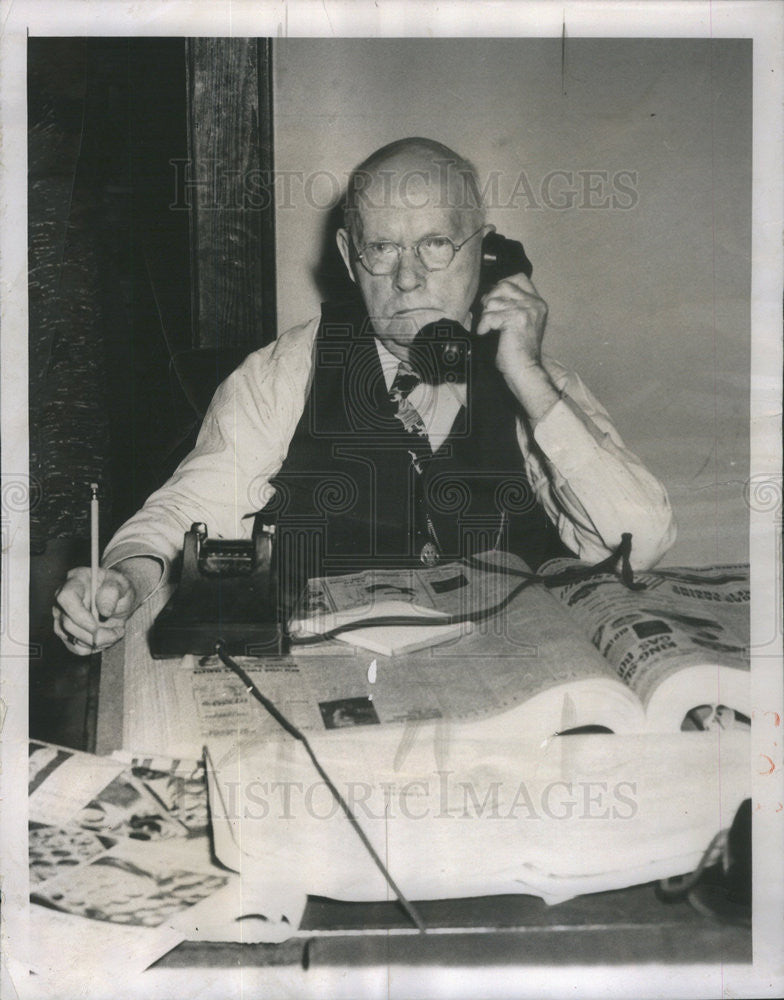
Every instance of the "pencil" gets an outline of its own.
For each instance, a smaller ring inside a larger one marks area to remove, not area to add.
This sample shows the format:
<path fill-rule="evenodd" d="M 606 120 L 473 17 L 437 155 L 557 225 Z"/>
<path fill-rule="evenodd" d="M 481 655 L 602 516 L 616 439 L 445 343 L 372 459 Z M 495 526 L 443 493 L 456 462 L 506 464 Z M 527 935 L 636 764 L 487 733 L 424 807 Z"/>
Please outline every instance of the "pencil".
<path fill-rule="evenodd" d="M 98 483 L 91 483 L 90 519 L 91 531 L 91 574 L 90 581 L 91 613 L 97 621 L 96 599 L 99 556 L 99 514 Z"/>

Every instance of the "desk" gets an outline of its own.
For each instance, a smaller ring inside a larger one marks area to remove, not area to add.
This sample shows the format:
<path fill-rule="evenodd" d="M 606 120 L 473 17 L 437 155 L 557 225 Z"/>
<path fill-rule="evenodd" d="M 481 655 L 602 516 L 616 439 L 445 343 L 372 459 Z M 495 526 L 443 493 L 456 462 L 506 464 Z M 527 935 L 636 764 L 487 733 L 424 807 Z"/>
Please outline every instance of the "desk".
<path fill-rule="evenodd" d="M 751 931 L 741 927 L 720 925 L 700 915 L 686 902 L 666 902 L 658 898 L 654 884 L 579 897 L 550 907 L 534 896 L 523 895 L 423 901 L 417 904 L 429 932 L 424 937 L 411 930 L 410 923 L 394 902 L 352 903 L 309 897 L 298 937 L 277 945 L 251 945 L 185 942 L 156 963 L 162 969 L 302 966 L 384 967 L 390 964 L 502 966 L 616 965 L 633 963 L 724 964 L 751 962 Z M 103 655 L 95 750 L 106 754 L 122 745 L 124 646 L 123 642 Z M 142 632 L 153 618 L 154 607 L 142 619 Z"/>
<path fill-rule="evenodd" d="M 616 965 L 658 963 L 683 964 L 739 964 L 752 962 L 751 931 L 722 925 L 701 916 L 686 902 L 664 903 L 658 899 L 653 884 L 582 897 L 550 907 L 533 896 L 498 896 L 420 902 L 416 905 L 429 932 L 425 935 L 416 933 L 394 903 L 347 903 L 310 897 L 301 926 L 302 935 L 280 944 L 248 945 L 186 941 L 156 963 L 159 968 L 305 966 L 383 967 L 389 965 L 432 966 L 517 966 Z"/>

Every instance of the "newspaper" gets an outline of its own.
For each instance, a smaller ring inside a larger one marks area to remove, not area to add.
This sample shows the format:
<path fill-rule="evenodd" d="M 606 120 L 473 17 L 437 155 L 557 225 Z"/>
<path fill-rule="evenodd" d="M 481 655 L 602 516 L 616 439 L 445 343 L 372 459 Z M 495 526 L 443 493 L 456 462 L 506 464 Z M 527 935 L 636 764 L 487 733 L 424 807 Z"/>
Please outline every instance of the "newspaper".
<path fill-rule="evenodd" d="M 395 617 L 418 620 L 416 624 L 376 625 L 337 633 L 337 639 L 388 656 L 412 652 L 459 638 L 473 629 L 473 619 L 488 614 L 503 603 L 529 571 L 522 561 L 494 552 L 485 552 L 472 559 L 443 563 L 430 568 L 392 569 L 371 568 L 355 573 L 309 580 L 300 605 L 289 622 L 289 633 L 295 640 L 320 635 L 333 629 L 374 619 Z"/>
<path fill-rule="evenodd" d="M 380 732 L 391 726 L 471 726 L 493 717 L 493 725 L 517 733 L 528 730 L 532 739 L 543 739 L 557 731 L 598 721 L 588 710 L 588 694 L 600 687 L 602 699 L 591 698 L 591 712 L 601 700 L 602 724 L 619 731 L 635 731 L 642 723 L 642 707 L 584 636 L 581 628 L 540 585 L 524 589 L 509 606 L 456 641 L 401 656 L 385 657 L 338 643 L 320 643 L 311 647 L 293 647 L 290 656 L 259 658 L 235 657 L 260 689 L 295 726 L 312 735 L 352 726 L 377 727 Z M 187 753 L 203 740 L 279 739 L 281 728 L 248 693 L 241 680 L 215 657 L 186 657 L 181 661 L 134 661 L 132 699 L 127 701 L 125 744 L 128 748 L 162 752 L 164 740 L 170 752 Z"/>
<path fill-rule="evenodd" d="M 31 953 L 30 968 L 41 976 L 56 978 L 65 996 L 71 978 L 99 965 L 106 954 L 112 954 L 115 976 L 135 975 L 192 933 L 194 928 L 215 921 L 217 915 L 235 916 L 239 911 L 235 876 L 216 866 L 211 858 L 204 763 L 160 759 L 116 759 L 97 756 L 32 740 L 29 745 L 29 842 Z"/>
<path fill-rule="evenodd" d="M 526 732 L 534 740 L 584 725 L 600 725 L 617 732 L 638 732 L 652 724 L 671 730 L 680 728 L 679 704 L 655 720 L 646 719 L 651 691 L 669 677 L 688 701 L 695 694 L 681 675 L 685 667 L 721 663 L 740 681 L 727 703 L 748 715 L 748 674 L 744 636 L 748 635 L 748 568 L 720 566 L 711 570 L 665 570 L 639 575 L 648 589 L 635 593 L 610 574 L 560 588 L 526 587 L 498 613 L 476 624 L 472 632 L 446 644 L 399 656 L 382 656 L 335 641 L 293 647 L 287 656 L 237 659 L 262 691 L 293 724 L 309 734 L 324 734 L 349 726 L 376 727 L 376 740 L 388 726 L 425 729 L 478 726 L 491 717 L 499 731 Z M 144 620 L 129 623 L 125 665 L 124 747 L 137 752 L 198 755 L 205 740 L 279 739 L 281 728 L 249 694 L 237 676 L 215 657 L 152 661 L 146 644 Z M 510 581 L 495 574 L 501 600 Z M 709 665 L 703 671 L 703 682 L 716 684 Z M 548 564 L 548 570 L 575 565 L 574 560 Z M 521 565 L 515 558 L 498 552 L 495 557 Z M 630 653 L 635 661 L 618 669 Z"/>
<path fill-rule="evenodd" d="M 720 565 L 704 569 L 670 568 L 638 574 L 636 580 L 645 586 L 642 590 L 630 590 L 612 573 L 595 575 L 586 580 L 551 588 L 565 606 L 580 621 L 595 647 L 615 669 L 618 675 L 638 696 L 646 708 L 657 689 L 669 679 L 688 668 L 707 664 L 749 674 L 749 613 L 750 601 L 749 570 L 747 565 Z M 574 565 L 574 560 L 554 560 L 544 567 L 545 573 L 555 573 Z M 748 715 L 748 696 L 742 706 L 732 705 Z M 746 675 L 739 684 L 749 685 Z"/>
<path fill-rule="evenodd" d="M 457 616 L 490 608 L 505 598 L 521 578 L 515 572 L 524 573 L 528 571 L 522 561 L 510 558 L 501 559 L 499 553 L 482 553 L 473 560 L 449 562 L 428 568 L 396 569 L 368 569 L 358 573 L 316 578 L 308 582 L 302 616 L 314 617 L 325 629 L 335 622 L 385 613 L 390 606 L 410 614 Z M 496 572 L 498 566 L 513 570 L 511 574 Z"/>

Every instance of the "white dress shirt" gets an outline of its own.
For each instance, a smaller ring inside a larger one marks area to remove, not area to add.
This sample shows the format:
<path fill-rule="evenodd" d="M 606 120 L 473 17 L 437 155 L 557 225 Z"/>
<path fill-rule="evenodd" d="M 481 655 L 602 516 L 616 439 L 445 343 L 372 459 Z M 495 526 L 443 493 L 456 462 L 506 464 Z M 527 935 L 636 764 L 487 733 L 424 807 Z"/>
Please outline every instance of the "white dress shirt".
<path fill-rule="evenodd" d="M 195 446 L 169 479 L 116 533 L 105 550 L 102 564 L 107 568 L 133 556 L 150 556 L 162 563 L 162 582 L 182 548 L 184 533 L 197 521 L 206 523 L 211 538 L 250 538 L 255 514 L 275 494 L 270 479 L 280 470 L 306 402 L 311 383 L 315 338 L 320 322 L 316 318 L 285 333 L 273 343 L 251 354 L 219 387 L 206 414 Z M 598 562 L 619 544 L 622 532 L 633 533 L 631 565 L 639 570 L 656 564 L 675 539 L 675 525 L 665 488 L 625 446 L 608 415 L 577 376 L 550 358 L 542 361 L 562 397 L 531 429 L 521 414 L 517 421 L 517 439 L 529 481 L 565 544 L 587 562 Z M 462 401 L 459 388 L 419 386 L 409 396 L 427 426 L 432 446 L 437 448 L 448 432 Z M 388 387 L 397 368 L 398 360 L 379 344 L 379 354 Z"/>
<path fill-rule="evenodd" d="M 436 386 L 421 382 L 408 394 L 407 399 L 419 414 L 426 429 L 431 449 L 434 454 L 448 436 L 459 410 L 466 402 L 466 383 L 446 383 Z M 401 361 L 383 345 L 379 339 L 375 340 L 386 385 L 389 391 Z"/>

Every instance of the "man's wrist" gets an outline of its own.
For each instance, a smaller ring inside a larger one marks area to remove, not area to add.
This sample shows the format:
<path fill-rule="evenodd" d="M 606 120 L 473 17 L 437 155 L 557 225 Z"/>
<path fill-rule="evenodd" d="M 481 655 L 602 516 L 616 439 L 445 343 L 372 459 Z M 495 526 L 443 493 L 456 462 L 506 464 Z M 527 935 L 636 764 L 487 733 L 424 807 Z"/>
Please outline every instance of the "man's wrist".
<path fill-rule="evenodd" d="M 543 366 L 538 362 L 534 362 L 518 370 L 512 376 L 506 375 L 507 384 L 525 412 L 532 425 L 536 425 L 553 407 L 561 398 L 560 392 Z"/>
<path fill-rule="evenodd" d="M 135 596 L 132 611 L 136 610 L 152 593 L 160 582 L 163 570 L 160 561 L 154 557 L 148 556 L 131 556 L 120 561 L 107 568 L 120 573 L 129 580 L 133 588 Z"/>

